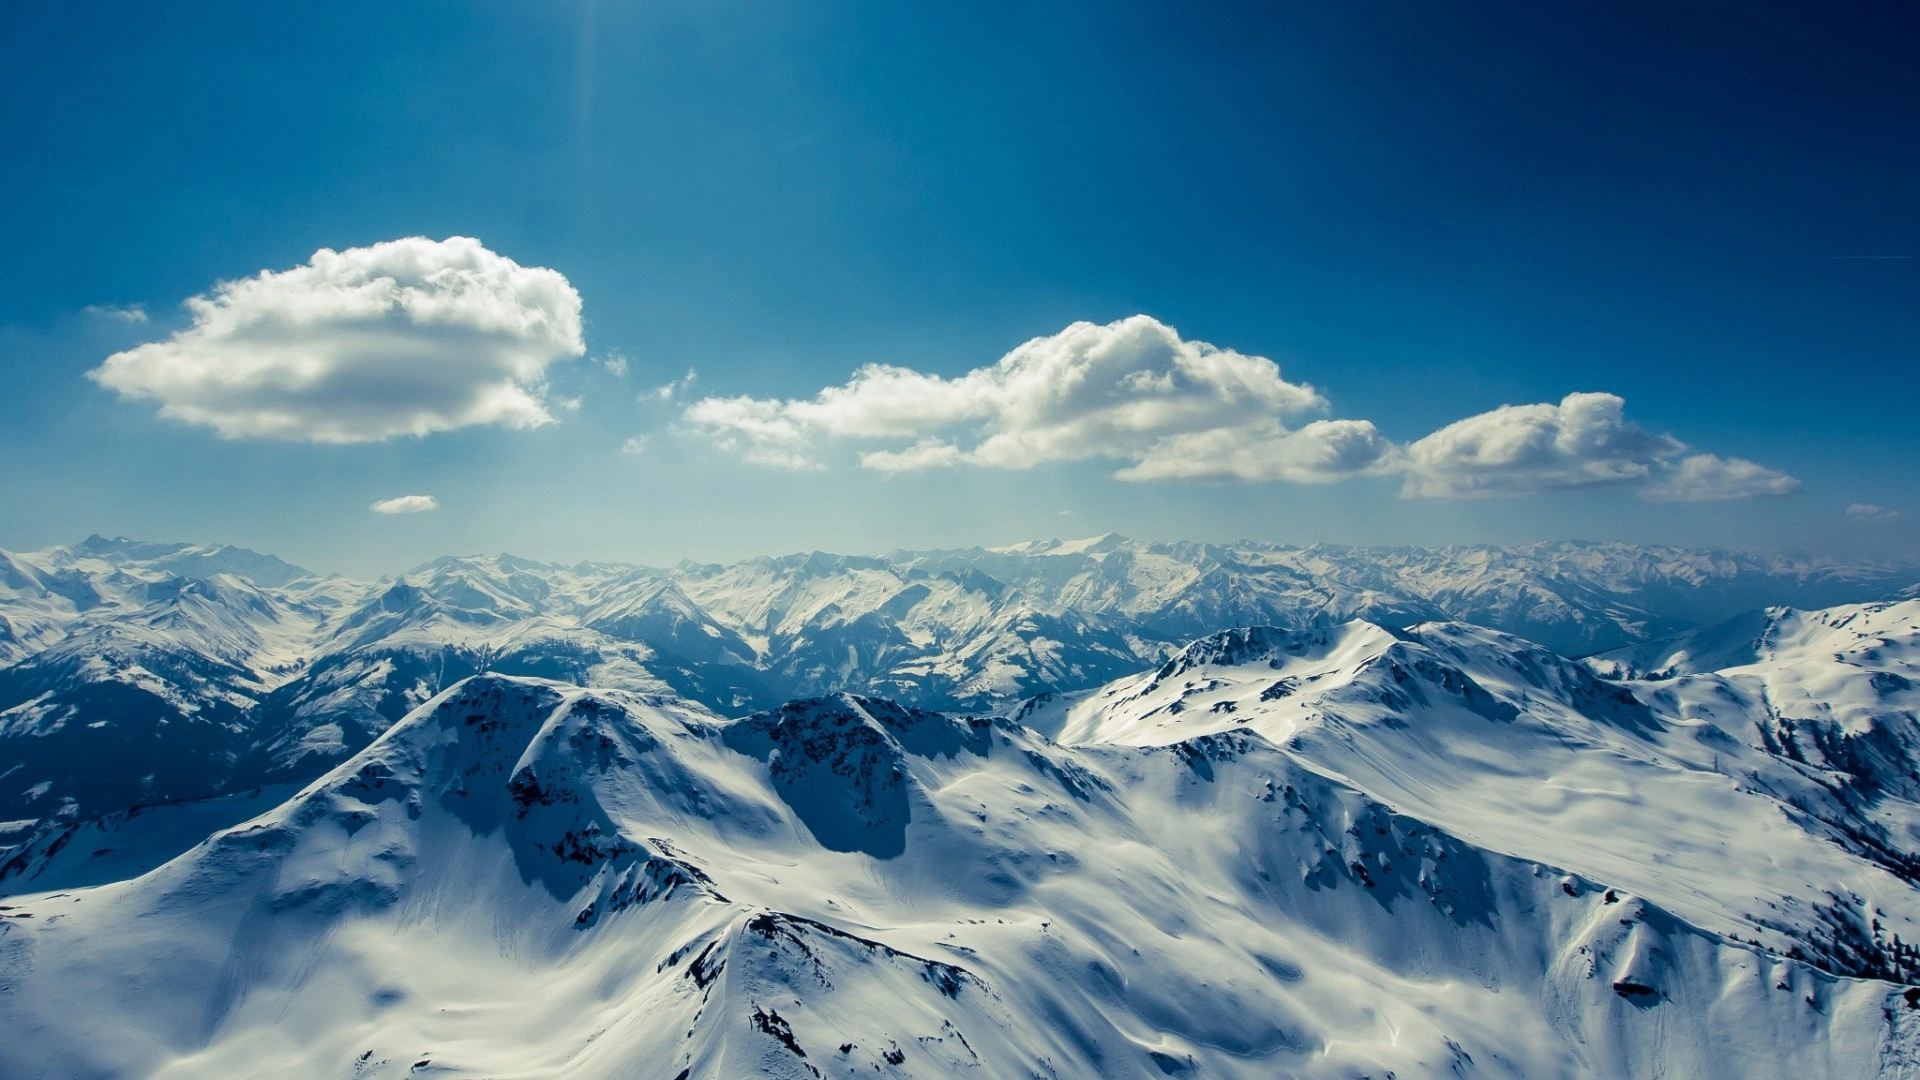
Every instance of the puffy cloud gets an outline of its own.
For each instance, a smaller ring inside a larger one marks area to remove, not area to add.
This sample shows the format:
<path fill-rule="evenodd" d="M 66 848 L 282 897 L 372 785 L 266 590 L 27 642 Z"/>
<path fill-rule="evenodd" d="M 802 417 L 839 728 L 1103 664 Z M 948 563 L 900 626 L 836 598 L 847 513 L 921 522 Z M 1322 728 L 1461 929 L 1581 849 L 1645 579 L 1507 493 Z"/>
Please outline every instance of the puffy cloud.
<path fill-rule="evenodd" d="M 1883 523 L 1901 520 L 1905 516 L 1899 511 L 1875 504 L 1867 503 L 1856 503 L 1848 506 L 1844 513 L 1858 523 L 1869 524 Z"/>
<path fill-rule="evenodd" d="M 414 237 L 339 251 L 320 249 L 305 266 L 217 284 L 209 294 L 187 300 L 192 323 L 169 338 L 112 355 L 88 377 L 126 397 L 159 401 L 161 415 L 213 428 L 223 437 L 357 443 L 487 424 L 527 429 L 554 421 L 545 404 L 545 369 L 556 360 L 583 355 L 580 296 L 557 270 L 521 266 L 464 236 L 438 241 Z"/>
<path fill-rule="evenodd" d="M 1573 393 L 1557 404 L 1506 406 L 1452 423 L 1406 447 L 1404 493 L 1415 496 L 1466 496 L 1521 493 L 1560 488 L 1573 488 L 1647 480 L 1660 462 L 1683 453 L 1686 446 L 1671 437 L 1651 434 L 1623 419 L 1624 399 L 1606 393 Z"/>
<path fill-rule="evenodd" d="M 1709 501 L 1787 494 L 1799 489 L 1799 482 L 1782 472 L 1742 459 L 1690 452 L 1686 444 L 1671 436 L 1651 433 L 1624 419 L 1624 399 L 1607 393 L 1573 393 L 1559 403 L 1505 406 L 1451 424 L 1409 445 L 1398 467 L 1405 473 L 1403 495 L 1458 498 L 1625 484 L 1638 486 L 1641 497 L 1655 501 Z"/>
<path fill-rule="evenodd" d="M 626 439 L 622 445 L 621 450 L 622 454 L 633 455 L 644 454 L 650 441 L 648 435 L 635 435 Z"/>
<path fill-rule="evenodd" d="M 1758 496 L 1791 494 L 1802 487 L 1798 480 L 1780 471 L 1741 458 L 1724 458 L 1711 454 L 1702 453 L 1689 455 L 1669 467 L 1658 481 L 1642 489 L 1641 497 L 1655 501 L 1720 501 L 1742 499 Z"/>
<path fill-rule="evenodd" d="M 1021 345 L 994 364 L 948 378 L 893 365 L 867 365 L 846 382 L 805 399 L 703 398 L 681 413 L 686 426 L 755 462 L 793 468 L 820 468 L 826 447 L 842 439 L 892 442 L 859 454 L 861 466 L 891 474 L 967 465 L 1021 470 L 1049 462 L 1101 459 L 1121 463 L 1114 475 L 1122 480 L 1330 482 L 1361 475 L 1399 475 L 1409 497 L 1472 497 L 1615 485 L 1635 486 L 1650 501 L 1699 501 L 1790 493 L 1800 486 L 1791 476 L 1749 461 L 1695 452 L 1673 436 L 1652 433 L 1624 419 L 1624 399 L 1608 393 L 1573 393 L 1559 402 L 1501 407 L 1448 425 L 1404 447 L 1394 444 L 1367 419 L 1300 419 L 1329 407 L 1312 386 L 1287 382 L 1273 361 L 1181 338 L 1173 329 L 1143 314 L 1104 326 L 1082 322 Z"/>
<path fill-rule="evenodd" d="M 431 511 L 440 507 L 437 499 L 430 495 L 407 495 L 377 501 L 371 504 L 369 509 L 376 513 L 385 514 L 407 514 Z"/>
<path fill-rule="evenodd" d="M 1057 334 L 1028 341 L 995 363 L 950 379 L 888 364 L 863 366 L 845 385 L 828 387 L 809 399 L 706 398 L 692 403 L 682 415 L 688 425 L 753 461 L 799 468 L 818 467 L 821 447 L 833 439 L 912 441 L 908 446 L 864 452 L 859 461 L 866 468 L 895 472 L 965 464 L 1018 470 L 1049 462 L 1103 459 L 1126 463 L 1116 475 L 1124 479 L 1334 479 L 1376 467 L 1390 447 L 1366 421 L 1319 421 L 1295 430 L 1285 425 L 1297 416 L 1324 411 L 1328 402 L 1310 386 L 1287 382 L 1273 361 L 1181 338 L 1172 328 L 1144 315 L 1105 325 L 1076 323 Z"/>

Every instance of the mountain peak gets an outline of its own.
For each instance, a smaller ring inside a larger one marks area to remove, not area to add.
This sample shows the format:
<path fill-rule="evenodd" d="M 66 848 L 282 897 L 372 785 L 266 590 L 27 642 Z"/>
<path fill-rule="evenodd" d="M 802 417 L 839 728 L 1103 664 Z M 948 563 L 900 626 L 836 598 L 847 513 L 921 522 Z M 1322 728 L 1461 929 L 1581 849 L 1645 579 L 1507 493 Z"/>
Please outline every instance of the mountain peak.
<path fill-rule="evenodd" d="M 983 549 L 994 554 L 1035 556 L 1100 554 L 1131 545 L 1135 542 L 1117 532 L 1108 532 L 1096 536 L 1077 539 L 1057 539 L 1026 541 L 1014 544 Z"/>

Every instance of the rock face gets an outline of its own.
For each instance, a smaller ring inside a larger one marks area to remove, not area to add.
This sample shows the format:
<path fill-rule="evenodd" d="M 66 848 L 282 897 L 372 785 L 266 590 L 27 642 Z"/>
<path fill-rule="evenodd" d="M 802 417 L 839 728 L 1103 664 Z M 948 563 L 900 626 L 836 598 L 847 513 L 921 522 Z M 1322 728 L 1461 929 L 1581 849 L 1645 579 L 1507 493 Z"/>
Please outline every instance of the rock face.
<path fill-rule="evenodd" d="M 1683 916 L 1665 901 L 1709 883 L 1719 866 L 1682 867 L 1644 891 L 1509 853 L 1388 805 L 1252 725 L 1140 746 L 1064 746 L 1007 719 L 953 718 L 874 699 L 836 695 L 725 722 L 671 698 L 482 675 L 435 697 L 324 777 L 141 877 L 91 888 L 47 879 L 0 907 L 0 1073 L 10 1076 L 1044 1076 L 1872 1076 L 1920 1048 L 1903 984 L 1845 973 L 1843 956 L 1753 943 Z M 1424 683 L 1405 723 L 1527 724 L 1474 711 L 1459 666 L 1422 668 L 1397 639 L 1368 668 L 1378 688 Z M 1271 652 L 1203 642 L 1189 656 L 1285 674 L 1293 636 Z M 1917 910 L 1911 890 L 1881 897 L 1883 926 L 1904 926 Z M 1580 675 L 1543 669 L 1535 684 Z"/>

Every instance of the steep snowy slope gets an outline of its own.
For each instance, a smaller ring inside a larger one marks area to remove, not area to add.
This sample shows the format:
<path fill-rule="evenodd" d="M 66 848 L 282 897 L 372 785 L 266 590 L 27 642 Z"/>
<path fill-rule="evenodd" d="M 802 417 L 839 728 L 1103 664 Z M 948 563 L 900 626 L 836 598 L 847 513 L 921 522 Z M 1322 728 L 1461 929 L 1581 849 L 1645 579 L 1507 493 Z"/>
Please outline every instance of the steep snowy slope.
<path fill-rule="evenodd" d="M 1750 737 L 1774 753 L 1817 770 L 1848 776 L 1859 802 L 1877 802 L 1877 795 L 1890 792 L 1906 800 L 1920 799 L 1920 666 L 1920 600 L 1847 606 L 1811 612 L 1772 608 L 1671 639 L 1589 658 L 1588 666 L 1608 677 L 1647 679 L 1640 693 L 1685 713 L 1710 717 L 1734 704 L 1751 723 Z"/>
<path fill-rule="evenodd" d="M 867 698 L 820 698 L 723 724 L 668 700 L 485 675 L 441 695 L 283 805 L 132 881 L 9 898 L 0 914 L 0 1070 L 7 1076 L 973 1077 L 1912 1076 L 1920 1024 L 1899 985 L 1832 975 L 1689 926 L 1647 898 L 1540 863 L 1490 853 L 1307 768 L 1254 732 L 1218 733 L 1159 747 L 1063 748 L 1007 721 L 952 719 Z"/>
<path fill-rule="evenodd" d="M 1301 631 L 1261 628 L 1227 632 L 1196 642 L 1159 669 L 1084 694 L 1036 700 L 1019 717 L 1066 742 L 1157 746 L 1243 726 L 1279 744 L 1307 765 L 1485 848 L 1561 865 L 1647 896 L 1698 925 L 1813 959 L 1835 971 L 1906 978 L 1915 974 L 1905 943 L 1920 941 L 1920 806 L 1916 805 L 1915 705 L 1906 677 L 1836 661 L 1820 634 L 1807 634 L 1828 668 L 1810 676 L 1802 661 L 1788 659 L 1672 683 L 1611 683 L 1537 646 L 1481 628 L 1439 623 L 1396 632 L 1358 622 Z M 1816 702 L 1860 702 L 1803 741 L 1829 748 L 1824 756 L 1784 750 L 1812 721 L 1783 719 L 1776 710 L 1790 686 L 1802 715 L 1821 712 Z M 1877 634 L 1850 659 L 1903 660 L 1920 637 L 1910 612 L 1900 638 Z M 1882 631 L 1900 621 L 1875 608 Z M 1815 627 L 1850 619 L 1807 617 Z"/>
<path fill-rule="evenodd" d="M 206 797 L 222 791 L 234 763 L 252 741 L 250 713 L 272 689 L 302 667 L 316 621 L 312 615 L 241 579 L 219 574 L 205 579 L 166 577 L 122 585 L 117 603 L 81 613 L 54 644 L 0 671 L 0 819 L 16 821 L 111 812 L 142 802 Z"/>

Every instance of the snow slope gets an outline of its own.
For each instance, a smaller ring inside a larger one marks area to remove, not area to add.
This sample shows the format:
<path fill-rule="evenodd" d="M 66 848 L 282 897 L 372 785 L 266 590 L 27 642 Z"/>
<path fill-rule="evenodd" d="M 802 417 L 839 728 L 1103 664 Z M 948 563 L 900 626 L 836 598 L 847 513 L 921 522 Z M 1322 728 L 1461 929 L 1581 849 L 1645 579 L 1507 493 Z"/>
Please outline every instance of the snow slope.
<path fill-rule="evenodd" d="M 1841 976 L 1693 924 L 1649 896 L 1539 860 L 1498 853 L 1345 784 L 1296 747 L 1303 724 L 1281 746 L 1255 726 L 1136 745 L 1063 746 L 1008 720 L 957 718 L 846 694 L 797 702 L 727 723 L 669 698 L 488 674 L 444 691 L 290 800 L 131 880 L 9 897 L 0 917 L 0 1073 L 11 1076 L 671 1077 L 1872 1076 L 1914 1075 L 1920 1016 L 1896 983 Z M 1226 640 L 1146 694 L 1264 663 L 1365 655 L 1380 640 L 1359 626 L 1316 634 Z M 1499 714 L 1495 696 L 1455 687 L 1461 709 Z M 1416 687 L 1432 704 L 1444 683 Z"/>
<path fill-rule="evenodd" d="M 1570 661 L 1562 655 L 1633 641 L 1767 600 L 1831 600 L 1896 594 L 1910 570 L 1610 545 L 1428 551 L 1141 543 L 1108 538 L 866 558 L 817 554 L 670 569 L 448 557 L 381 583 L 321 577 L 243 550 L 105 540 L 0 560 L 0 1043 L 0 1076 L 654 1075 L 1329 1076 L 1913 1075 L 1920 874 L 1920 600 L 1764 610 Z M 1013 721 L 951 718 L 914 707 L 998 706 L 1032 693 Z"/>
<path fill-rule="evenodd" d="M 1651 898 L 1695 925 L 1813 959 L 1835 971 L 1905 979 L 1914 974 L 1905 943 L 1920 941 L 1920 742 L 1915 728 L 1920 702 L 1906 673 L 1920 643 L 1920 601 L 1781 617 L 1766 658 L 1723 672 L 1655 682 L 1605 682 L 1584 666 L 1507 635 L 1461 624 L 1427 624 L 1397 632 L 1361 622 L 1297 631 L 1263 628 L 1224 632 L 1196 642 L 1160 668 L 1092 692 L 1035 700 L 1018 718 L 1076 744 L 1163 745 L 1239 728 L 1259 733 L 1311 768 L 1484 848 L 1559 865 Z"/>

